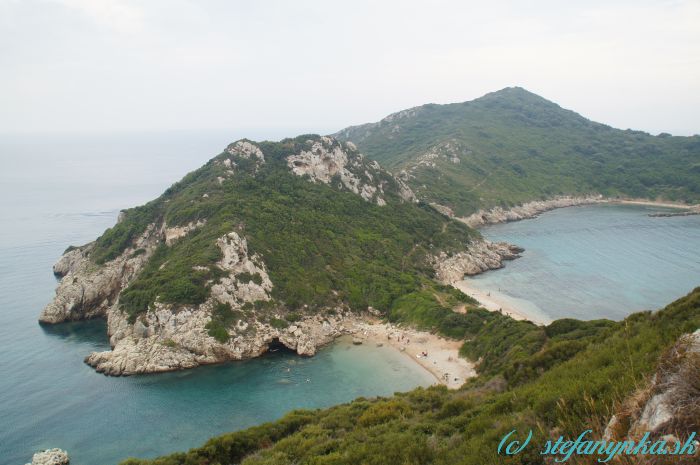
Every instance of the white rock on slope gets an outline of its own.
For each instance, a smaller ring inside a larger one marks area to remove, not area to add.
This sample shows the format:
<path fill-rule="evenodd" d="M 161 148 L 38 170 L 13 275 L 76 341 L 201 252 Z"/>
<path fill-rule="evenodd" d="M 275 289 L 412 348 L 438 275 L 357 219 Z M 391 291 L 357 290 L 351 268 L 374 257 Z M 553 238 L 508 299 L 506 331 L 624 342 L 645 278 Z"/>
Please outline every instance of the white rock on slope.
<path fill-rule="evenodd" d="M 386 205 L 386 200 L 384 196 L 385 181 L 379 181 L 380 166 L 375 161 L 366 161 L 363 156 L 352 143 L 342 143 L 325 136 L 319 140 L 313 142 L 309 150 L 303 150 L 299 153 L 290 155 L 286 158 L 288 167 L 298 176 L 308 176 L 311 181 L 330 184 L 337 175 L 340 182 L 339 186 L 359 195 L 367 201 L 373 201 L 381 206 Z M 403 200 L 412 202 L 416 201 L 416 197 L 404 182 L 398 179 L 394 178 L 398 186 L 400 196 Z"/>
<path fill-rule="evenodd" d="M 167 225 L 164 229 L 164 235 L 165 243 L 169 246 L 173 244 L 176 240 L 186 236 L 192 231 L 205 225 L 207 220 L 200 220 L 196 222 L 191 222 L 186 225 L 182 226 L 177 226 L 168 228 Z"/>

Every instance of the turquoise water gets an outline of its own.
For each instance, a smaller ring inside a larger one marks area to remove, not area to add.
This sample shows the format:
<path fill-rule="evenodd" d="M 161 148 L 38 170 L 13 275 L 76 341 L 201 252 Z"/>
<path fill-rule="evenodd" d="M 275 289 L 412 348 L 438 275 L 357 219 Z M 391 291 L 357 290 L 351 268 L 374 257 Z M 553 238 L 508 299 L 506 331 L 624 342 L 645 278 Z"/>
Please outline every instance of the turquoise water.
<path fill-rule="evenodd" d="M 663 209 L 633 205 L 597 205 L 553 210 L 534 219 L 484 227 L 481 232 L 488 239 L 510 242 L 526 248 L 522 258 L 507 263 L 505 268 L 489 272 L 469 279 L 470 283 L 479 288 L 504 295 L 516 305 L 536 315 L 544 315 L 550 319 L 569 317 L 584 319 L 609 318 L 618 320 L 635 311 L 660 308 L 700 285 L 700 216 L 650 218 L 648 214 Z"/>
<path fill-rule="evenodd" d="M 53 295 L 56 284 L 50 267 L 69 244 L 81 244 L 93 239 L 114 222 L 119 208 L 146 202 L 191 169 L 195 169 L 237 137 L 226 135 L 170 135 L 166 136 L 0 140 L 0 219 L 0 418 L 0 465 L 26 464 L 35 450 L 56 446 L 68 450 L 74 465 L 110 465 L 130 456 L 151 457 L 200 445 L 211 436 L 278 418 L 291 409 L 323 407 L 352 400 L 359 396 L 386 395 L 433 383 L 433 377 L 403 355 L 385 347 L 354 346 L 344 341 L 322 350 L 313 359 L 280 352 L 256 360 L 159 375 L 111 379 L 95 372 L 81 361 L 90 352 L 109 348 L 102 320 L 40 328 L 36 317 Z"/>

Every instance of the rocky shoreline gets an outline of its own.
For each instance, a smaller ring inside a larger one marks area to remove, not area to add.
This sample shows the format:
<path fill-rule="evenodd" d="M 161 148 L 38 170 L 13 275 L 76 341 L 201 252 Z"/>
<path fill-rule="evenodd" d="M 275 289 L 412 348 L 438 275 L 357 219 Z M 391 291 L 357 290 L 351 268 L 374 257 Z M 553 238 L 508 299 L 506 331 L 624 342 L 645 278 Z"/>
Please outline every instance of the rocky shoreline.
<path fill-rule="evenodd" d="M 473 214 L 467 217 L 455 218 L 473 228 L 477 228 L 483 226 L 488 225 L 534 218 L 543 213 L 555 209 L 576 206 L 604 203 L 611 202 L 600 195 L 591 195 L 589 196 L 564 196 L 555 198 L 548 200 L 528 202 L 510 209 L 505 209 L 501 207 L 495 207 L 489 210 L 480 210 Z"/>
<path fill-rule="evenodd" d="M 437 280 L 444 284 L 453 284 L 464 279 L 464 276 L 473 276 L 487 271 L 504 267 L 504 262 L 518 258 L 524 249 L 505 242 L 493 242 L 485 240 L 481 240 L 472 243 L 467 251 L 449 255 L 443 252 L 434 258 L 433 263 L 436 273 Z"/>
<path fill-rule="evenodd" d="M 680 212 L 667 212 L 649 213 L 649 217 L 668 217 L 700 215 L 700 205 L 690 205 L 634 199 L 628 199 L 606 198 L 601 195 L 589 195 L 587 196 L 562 196 L 547 200 L 530 202 L 508 209 L 497 207 L 487 210 L 480 210 L 473 214 L 466 217 L 454 217 L 448 207 L 433 205 L 439 211 L 474 228 L 495 224 L 535 218 L 541 214 L 555 209 L 596 204 L 624 204 L 653 206 L 682 209 Z"/>
<path fill-rule="evenodd" d="M 245 239 L 233 231 L 218 241 L 223 257 L 218 266 L 231 274 L 212 287 L 212 296 L 202 305 L 176 307 L 156 302 L 153 308 L 131 322 L 119 306 L 119 294 L 141 270 L 159 243 L 174 236 L 166 225 L 157 226 L 152 224 L 134 244 L 115 259 L 99 267 L 89 260 L 94 243 L 68 250 L 53 267 L 54 273 L 61 278 L 55 297 L 44 309 L 38 319 L 43 325 L 101 317 L 106 318 L 111 350 L 91 353 L 85 359 L 86 363 L 105 375 L 120 376 L 173 371 L 205 365 L 258 357 L 268 351 L 271 345 L 280 343 L 302 356 L 312 356 L 321 347 L 346 334 L 353 334 L 352 327 L 358 316 L 341 307 L 330 309 L 322 314 L 307 315 L 283 327 L 273 326 L 271 320 L 284 321 L 285 314 L 274 310 L 270 315 L 250 314 L 248 318 L 239 320 L 230 330 L 230 339 L 223 342 L 209 335 L 207 327 L 212 318 L 215 302 L 226 302 L 239 310 L 242 303 L 268 299 L 272 285 L 263 262 L 257 255 L 249 255 Z M 441 253 L 431 258 L 437 279 L 446 284 L 452 284 L 465 276 L 503 267 L 503 261 L 518 258 L 523 249 L 507 244 L 480 240 L 472 243 L 466 251 L 451 254 Z M 260 283 L 242 282 L 238 278 L 242 273 L 257 274 L 261 277 Z"/>

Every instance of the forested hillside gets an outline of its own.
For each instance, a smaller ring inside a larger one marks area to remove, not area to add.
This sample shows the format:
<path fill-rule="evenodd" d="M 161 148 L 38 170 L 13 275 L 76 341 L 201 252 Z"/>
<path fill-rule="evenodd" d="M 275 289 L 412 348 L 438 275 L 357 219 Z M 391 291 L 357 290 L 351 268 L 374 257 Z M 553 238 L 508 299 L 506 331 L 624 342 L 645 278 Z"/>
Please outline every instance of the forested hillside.
<path fill-rule="evenodd" d="M 666 134 L 655 136 L 639 131 L 617 129 L 591 121 L 521 88 L 516 87 L 501 90 L 471 101 L 446 105 L 428 104 L 395 113 L 378 122 L 342 129 L 335 136 L 353 142 L 367 155 L 397 173 L 401 173 L 420 198 L 452 208 L 458 216 L 465 216 L 481 208 L 511 205 L 563 195 L 598 193 L 608 196 L 622 196 L 681 201 L 695 203 L 700 201 L 700 136 L 677 137 Z"/>

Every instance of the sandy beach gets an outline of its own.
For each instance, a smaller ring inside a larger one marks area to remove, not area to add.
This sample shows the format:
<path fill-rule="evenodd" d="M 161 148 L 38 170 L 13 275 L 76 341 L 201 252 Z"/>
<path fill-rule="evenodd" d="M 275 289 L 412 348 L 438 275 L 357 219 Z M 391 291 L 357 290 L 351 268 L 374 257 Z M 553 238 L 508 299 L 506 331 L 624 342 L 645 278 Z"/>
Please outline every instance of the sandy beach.
<path fill-rule="evenodd" d="M 433 375 L 437 383 L 442 384 L 451 389 L 459 388 L 467 379 L 476 376 L 473 363 L 459 356 L 459 349 L 462 345 L 462 341 L 448 339 L 429 333 L 409 328 L 405 328 L 388 323 L 383 323 L 378 320 L 357 320 L 350 325 L 354 338 L 365 344 L 372 344 L 390 347 L 401 352 L 428 371 Z"/>
<path fill-rule="evenodd" d="M 463 280 L 452 284 L 452 285 L 466 294 L 476 299 L 481 305 L 485 309 L 496 312 L 500 312 L 517 320 L 528 320 L 538 325 L 547 325 L 552 321 L 518 308 L 498 294 L 483 290 L 471 285 L 468 280 Z"/>
<path fill-rule="evenodd" d="M 700 205 L 692 205 L 680 203 L 668 202 L 655 201 L 639 199 L 632 199 L 628 200 L 610 200 L 609 203 L 629 204 L 634 205 L 654 206 L 659 207 L 689 210 L 698 209 L 700 208 Z"/>

